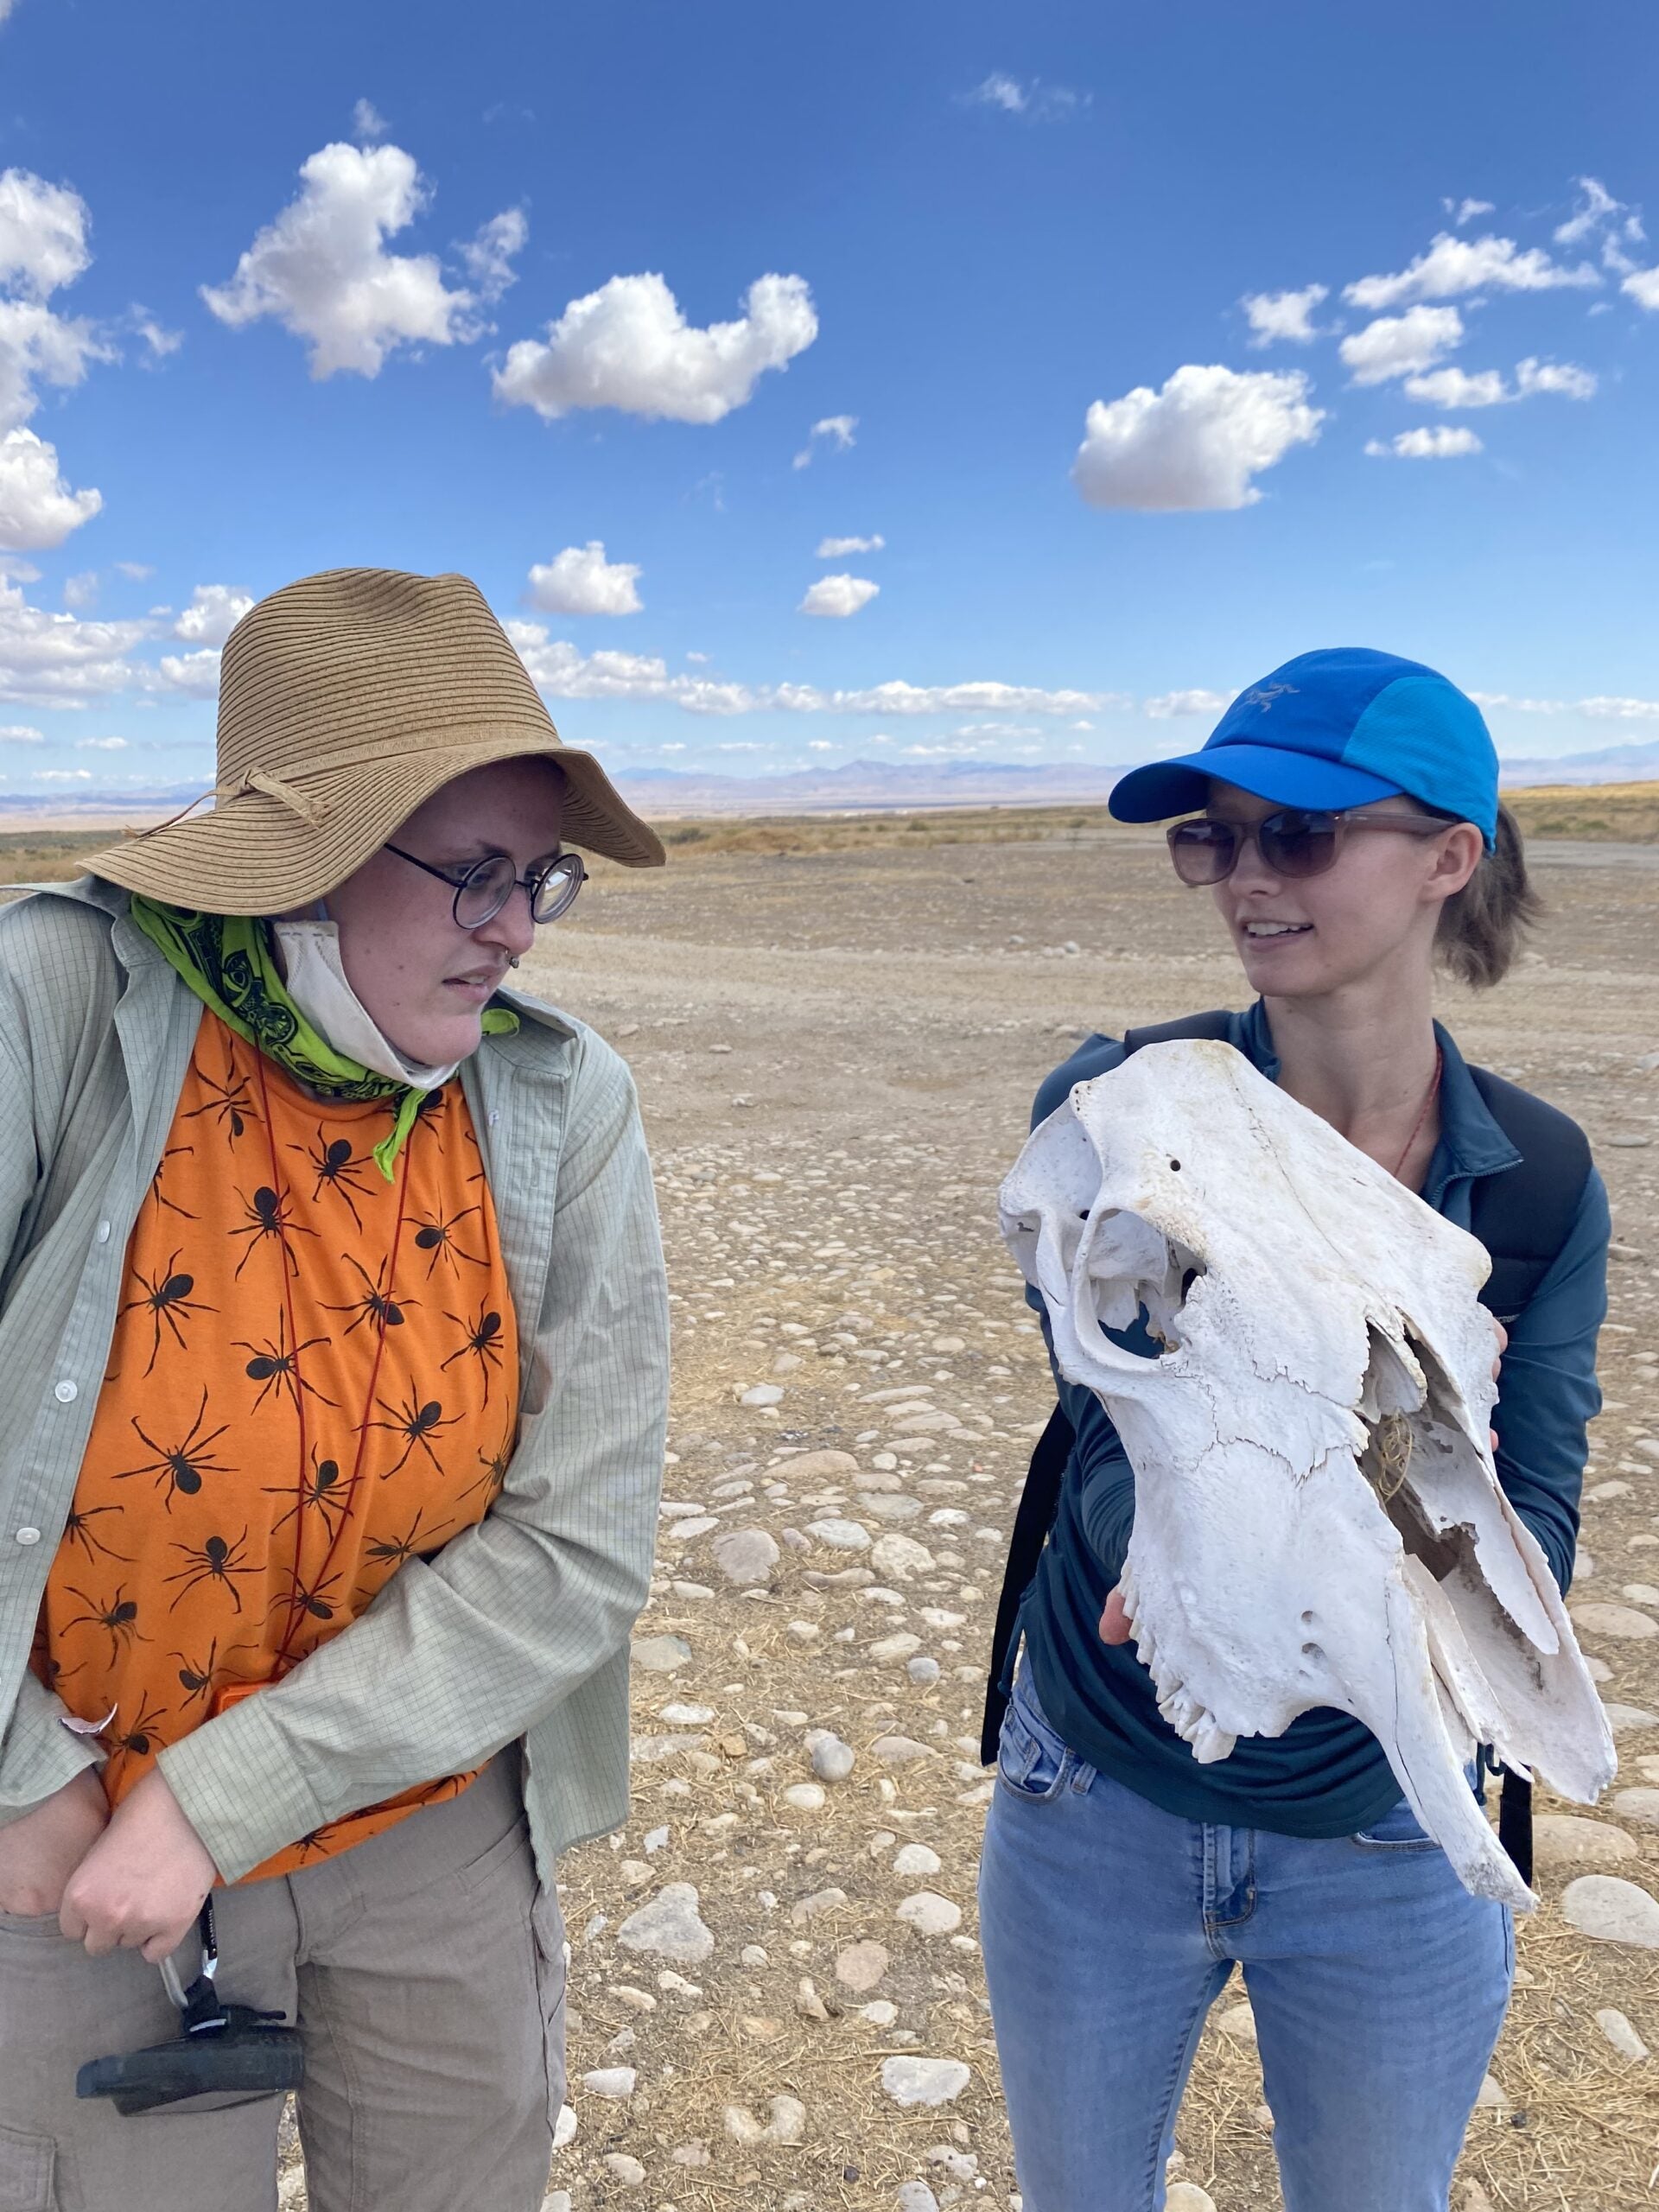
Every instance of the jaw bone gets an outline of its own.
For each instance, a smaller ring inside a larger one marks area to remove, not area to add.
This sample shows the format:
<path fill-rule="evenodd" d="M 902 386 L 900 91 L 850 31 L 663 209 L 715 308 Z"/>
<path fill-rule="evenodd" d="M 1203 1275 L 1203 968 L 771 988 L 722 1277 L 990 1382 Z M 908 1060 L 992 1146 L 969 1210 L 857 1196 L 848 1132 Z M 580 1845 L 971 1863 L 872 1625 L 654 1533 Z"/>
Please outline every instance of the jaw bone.
<path fill-rule="evenodd" d="M 1163 1714 L 1203 1762 L 1225 1758 L 1241 1735 L 1280 1735 L 1302 1711 L 1332 1706 L 1357 1716 L 1377 1737 L 1413 1808 L 1470 1890 L 1528 1910 L 1534 1901 L 1474 1801 L 1463 1771 L 1479 1742 L 1573 1801 L 1592 1802 L 1615 1771 L 1608 1725 L 1542 1553 L 1497 1484 L 1488 1437 L 1494 1332 L 1477 1295 L 1490 1265 L 1484 1251 L 1224 1044 L 1193 1039 L 1150 1046 L 1073 1093 L 1031 1136 L 1001 1191 L 1002 1231 L 1044 1300 L 1060 1371 L 1096 1392 L 1116 1424 L 1135 1473 L 1135 1518 L 1121 1592 Z M 1147 1359 L 1111 1340 L 1141 1313 L 1164 1351 Z"/>

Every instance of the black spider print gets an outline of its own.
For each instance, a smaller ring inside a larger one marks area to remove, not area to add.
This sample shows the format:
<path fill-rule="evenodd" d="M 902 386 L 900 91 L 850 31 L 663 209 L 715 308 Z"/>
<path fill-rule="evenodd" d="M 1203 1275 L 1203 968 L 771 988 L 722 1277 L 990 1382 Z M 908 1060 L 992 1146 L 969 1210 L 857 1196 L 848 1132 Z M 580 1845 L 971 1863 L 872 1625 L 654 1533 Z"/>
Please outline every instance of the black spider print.
<path fill-rule="evenodd" d="M 141 1758 L 147 1757 L 155 1746 L 152 1741 L 155 1726 L 167 1709 L 163 1707 L 151 1707 L 141 1699 L 139 1715 L 130 1729 L 106 1739 L 112 1758 L 130 1754 Z"/>
<path fill-rule="evenodd" d="M 101 1626 L 109 1636 L 111 1643 L 110 1665 L 115 1667 L 123 1648 L 133 1642 L 149 1642 L 137 1629 L 138 1603 L 124 1596 L 124 1585 L 118 1585 L 109 1605 L 104 1605 L 75 1586 L 67 1586 L 69 1593 L 88 1608 L 87 1611 L 64 1623 L 64 1633 L 86 1624 Z"/>
<path fill-rule="evenodd" d="M 181 1252 L 175 1250 L 155 1280 L 135 1269 L 134 1276 L 144 1295 L 127 1300 L 118 1311 L 117 1321 L 130 1310 L 143 1309 L 152 1319 L 154 1332 L 152 1351 L 144 1372 L 146 1377 L 153 1371 L 159 1353 L 162 1322 L 166 1323 L 180 1349 L 188 1351 L 188 1344 L 178 1316 L 215 1312 L 214 1308 L 191 1301 L 190 1294 L 195 1285 L 193 1274 L 177 1271 Z"/>
<path fill-rule="evenodd" d="M 314 1853 L 320 1853 L 324 1849 L 324 1839 L 328 1830 L 326 1825 L 298 1838 L 294 1846 L 302 1862 L 308 1861 Z"/>
<path fill-rule="evenodd" d="M 363 1226 L 355 1199 L 369 1196 L 370 1187 L 360 1179 L 366 1172 L 366 1163 L 355 1158 L 350 1142 L 343 1137 L 327 1141 L 323 1127 L 320 1122 L 315 1146 L 308 1147 L 291 1144 L 287 1148 L 303 1156 L 315 1173 L 314 1204 L 326 1186 L 336 1192 L 346 1204 L 359 1232 Z"/>
<path fill-rule="evenodd" d="M 455 1242 L 454 1233 L 459 1224 L 474 1215 L 481 1215 L 481 1208 L 476 1205 L 465 1209 L 447 1219 L 437 1215 L 423 1221 L 414 1240 L 417 1249 L 431 1253 L 428 1271 L 429 1281 L 441 1258 L 452 1272 L 458 1272 L 456 1262 L 461 1260 L 477 1266 L 487 1266 L 487 1257 L 469 1253 Z"/>
<path fill-rule="evenodd" d="M 403 1325 L 406 1309 L 416 1311 L 421 1302 L 406 1297 L 396 1301 L 390 1296 L 383 1280 L 391 1262 L 382 1261 L 372 1281 L 359 1262 L 351 1253 L 341 1255 L 356 1272 L 365 1285 L 365 1296 L 343 1306 L 325 1305 L 323 1311 L 340 1313 L 350 1313 L 356 1316 L 344 1332 L 346 1337 L 368 1320 L 374 1319 L 384 1328 Z"/>
<path fill-rule="evenodd" d="M 207 1103 L 181 1117 L 191 1120 L 211 1115 L 217 1128 L 227 1131 L 232 1147 L 245 1134 L 249 1122 L 258 1120 L 247 1077 L 241 1072 L 232 1054 L 227 1064 L 227 1074 L 223 1083 L 203 1070 L 197 1071 L 203 1087 L 210 1094 Z"/>
<path fill-rule="evenodd" d="M 331 1459 L 319 1459 L 315 1446 L 311 1446 L 312 1468 L 289 1510 L 272 1524 L 272 1535 L 289 1520 L 314 1510 L 331 1538 L 340 1524 L 332 1516 L 344 1516 L 348 1503 L 337 1461 Z M 291 1484 L 264 1487 L 264 1494 L 293 1496 Z"/>
<path fill-rule="evenodd" d="M 466 1177 L 467 1185 L 480 1185 L 487 1180 L 480 1147 L 476 1135 L 469 1125 L 463 1131 L 463 1141 L 469 1147 L 477 1160 L 477 1172 Z"/>
<path fill-rule="evenodd" d="M 168 1164 L 175 1157 L 195 1153 L 194 1145 L 179 1145 L 168 1147 L 163 1154 L 152 1179 L 150 1194 L 157 1208 L 170 1211 L 188 1220 L 196 1220 L 199 1217 L 167 1196 L 163 1186 Z"/>
<path fill-rule="evenodd" d="M 233 1348 L 245 1350 L 253 1355 L 245 1364 L 245 1371 L 249 1378 L 261 1385 L 251 1410 L 257 1411 L 269 1395 L 286 1392 L 298 1411 L 302 1392 L 332 1408 L 335 1404 L 302 1376 L 297 1364 L 300 1353 L 328 1343 L 326 1336 L 305 1341 L 290 1349 L 286 1343 L 286 1313 L 279 1309 L 276 1338 L 258 1344 L 237 1339 Z"/>
<path fill-rule="evenodd" d="M 83 1669 L 85 1662 L 72 1669 L 66 1669 L 58 1658 L 49 1656 L 40 1659 L 36 1664 L 36 1671 L 48 1690 L 55 1693 L 61 1684 L 68 1681 Z"/>
<path fill-rule="evenodd" d="M 251 1201 L 243 1196 L 244 1207 L 249 1217 L 245 1224 L 228 1232 L 232 1237 L 247 1237 L 251 1239 L 234 1273 L 237 1280 L 260 1243 L 268 1236 L 276 1239 L 290 1271 L 297 1275 L 298 1267 L 287 1239 L 295 1234 L 314 1236 L 318 1233 L 291 1219 L 292 1194 L 262 1185 L 257 1188 Z"/>
<path fill-rule="evenodd" d="M 423 1545 L 429 1549 L 436 1538 L 436 1529 L 423 1533 L 421 1528 L 423 1512 L 418 1510 L 407 1533 L 404 1537 L 376 1541 L 365 1547 L 364 1559 L 377 1565 L 386 1564 L 399 1567 Z"/>
<path fill-rule="evenodd" d="M 340 1579 L 340 1573 L 337 1572 L 322 1578 L 308 1588 L 297 1573 L 290 1573 L 292 1590 L 287 1602 L 291 1609 L 321 1621 L 333 1620 L 336 1610 L 329 1594 Z"/>
<path fill-rule="evenodd" d="M 380 1478 L 385 1480 L 400 1471 L 417 1446 L 421 1448 L 435 1470 L 441 1474 L 444 1471 L 428 1440 L 460 1421 L 460 1416 L 444 1418 L 441 1403 L 435 1400 L 419 1402 L 412 1384 L 406 1406 L 395 1408 L 383 1401 L 375 1402 L 391 1419 L 372 1422 L 368 1426 L 391 1430 L 406 1440 L 404 1450 L 394 1465 L 384 1471 Z"/>
<path fill-rule="evenodd" d="M 120 1554 L 105 1541 L 89 1524 L 104 1515 L 124 1513 L 124 1507 L 107 1504 L 81 1509 L 72 1505 L 65 1523 L 64 1541 L 80 1547 L 90 1564 L 99 1555 L 126 1563 L 133 1563 L 130 1555 Z"/>
<path fill-rule="evenodd" d="M 185 1702 L 185 1711 L 199 1698 L 206 1700 L 212 1692 L 217 1656 L 217 1642 L 215 1637 L 211 1643 L 207 1660 L 199 1665 L 189 1661 L 182 1651 L 172 1651 L 168 1656 L 180 1662 L 177 1679 L 188 1694 Z"/>
<path fill-rule="evenodd" d="M 486 1489 L 486 1512 L 501 1493 L 512 1458 L 511 1446 L 504 1446 L 494 1456 L 478 1453 L 479 1463 L 485 1471 L 458 1496 L 457 1503 L 462 1503 L 480 1489 Z"/>
<path fill-rule="evenodd" d="M 207 1410 L 208 1392 L 204 1385 L 198 1414 L 188 1434 L 175 1449 L 160 1445 L 144 1431 L 136 1416 L 131 1418 L 131 1427 L 156 1458 L 137 1468 L 118 1473 L 111 1479 L 124 1480 L 148 1474 L 156 1474 L 158 1488 L 165 1483 L 164 1508 L 169 1513 L 174 1495 L 180 1493 L 193 1497 L 200 1491 L 203 1474 L 223 1474 L 231 1471 L 209 1455 L 212 1445 L 226 1431 L 227 1423 L 204 1436 L 200 1433 Z"/>
<path fill-rule="evenodd" d="M 502 1322 L 499 1312 L 480 1308 L 477 1318 L 470 1321 L 457 1314 L 446 1313 L 445 1318 L 463 1330 L 464 1341 L 458 1349 L 441 1363 L 441 1370 L 446 1370 L 454 1362 L 470 1354 L 476 1357 L 483 1377 L 485 1406 L 488 1406 L 492 1369 L 499 1370 L 502 1357 L 499 1341 Z"/>
<path fill-rule="evenodd" d="M 169 1615 L 199 1585 L 210 1581 L 222 1582 L 238 1616 L 242 1611 L 241 1599 L 234 1586 L 233 1577 L 256 1574 L 261 1569 L 244 1562 L 248 1530 L 245 1526 L 241 1536 L 232 1542 L 217 1535 L 209 1535 L 200 1548 L 175 1542 L 170 1547 L 184 1554 L 187 1565 L 176 1573 L 162 1578 L 165 1583 L 181 1582 L 184 1585 L 168 1608 Z"/>

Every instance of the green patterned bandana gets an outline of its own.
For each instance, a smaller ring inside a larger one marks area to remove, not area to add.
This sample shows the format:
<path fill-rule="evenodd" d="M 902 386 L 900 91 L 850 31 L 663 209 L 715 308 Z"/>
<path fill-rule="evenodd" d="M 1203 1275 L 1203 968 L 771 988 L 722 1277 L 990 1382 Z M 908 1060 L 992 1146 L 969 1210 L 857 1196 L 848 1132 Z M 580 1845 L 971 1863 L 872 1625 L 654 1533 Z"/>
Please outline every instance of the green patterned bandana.
<path fill-rule="evenodd" d="M 283 982 L 264 921 L 260 918 L 194 913 L 134 893 L 129 909 L 135 924 L 153 941 L 196 996 L 228 1026 L 315 1094 L 349 1103 L 386 1097 L 397 1101 L 392 1129 L 372 1154 L 386 1180 L 393 1180 L 394 1164 L 429 1092 L 394 1081 L 336 1051 L 295 1005 Z M 490 1006 L 481 1014 L 483 1033 L 499 1035 L 518 1031 L 519 1017 L 508 1007 Z"/>

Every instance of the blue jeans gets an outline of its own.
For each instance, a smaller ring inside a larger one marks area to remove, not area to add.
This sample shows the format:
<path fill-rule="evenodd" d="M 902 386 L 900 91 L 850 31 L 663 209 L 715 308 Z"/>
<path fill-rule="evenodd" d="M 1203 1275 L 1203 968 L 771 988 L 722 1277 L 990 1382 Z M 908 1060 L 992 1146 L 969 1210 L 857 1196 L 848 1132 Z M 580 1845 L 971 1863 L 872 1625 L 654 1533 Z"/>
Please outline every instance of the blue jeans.
<path fill-rule="evenodd" d="M 1508 1909 L 1470 1896 L 1403 1801 L 1364 1834 L 1325 1840 L 1195 1823 L 1169 1814 L 1085 1764 L 1055 1735 L 1022 1674 L 1002 1727 L 996 1789 L 988 1818 L 979 1882 L 981 1939 L 1025 2212 L 1160 2212 L 1178 2107 L 1206 2015 L 1237 1961 L 1252 2002 L 1287 2212 L 1446 2212 L 1454 2162 L 1502 2024 L 1515 1962 Z"/>

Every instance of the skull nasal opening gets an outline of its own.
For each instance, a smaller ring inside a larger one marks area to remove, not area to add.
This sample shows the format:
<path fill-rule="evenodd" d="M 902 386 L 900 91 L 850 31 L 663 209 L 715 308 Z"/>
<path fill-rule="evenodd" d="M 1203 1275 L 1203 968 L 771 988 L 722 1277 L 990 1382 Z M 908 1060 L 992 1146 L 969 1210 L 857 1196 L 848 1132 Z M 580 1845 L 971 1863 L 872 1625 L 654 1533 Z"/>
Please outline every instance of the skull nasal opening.
<path fill-rule="evenodd" d="M 1092 1225 L 1088 1268 L 1097 1324 L 1122 1351 L 1150 1362 L 1179 1347 L 1184 1341 L 1179 1320 L 1193 1285 L 1206 1272 L 1202 1260 L 1192 1249 L 1133 1211 L 1109 1208 L 1096 1216 Z"/>

